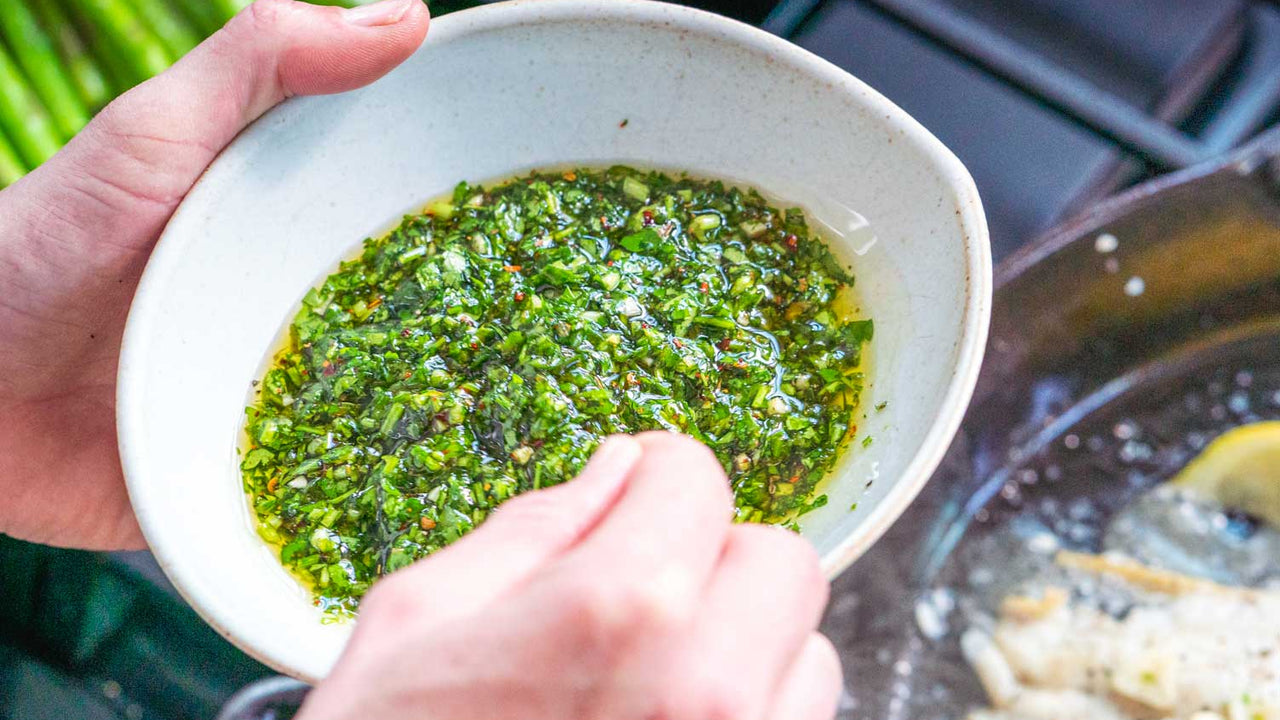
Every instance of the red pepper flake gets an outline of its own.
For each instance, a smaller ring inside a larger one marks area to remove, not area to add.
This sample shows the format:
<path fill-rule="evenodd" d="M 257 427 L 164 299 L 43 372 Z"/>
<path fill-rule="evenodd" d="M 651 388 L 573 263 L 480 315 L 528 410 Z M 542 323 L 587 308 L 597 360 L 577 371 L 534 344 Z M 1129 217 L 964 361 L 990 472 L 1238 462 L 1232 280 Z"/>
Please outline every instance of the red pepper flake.
<path fill-rule="evenodd" d="M 410 337 L 412 331 L 408 328 L 404 328 L 400 333 L 401 336 L 406 338 Z"/>
<path fill-rule="evenodd" d="M 610 260 L 609 259 L 606 263 L 606 264 L 608 267 L 612 267 L 614 265 L 614 261 Z"/>
<path fill-rule="evenodd" d="M 517 291 L 514 296 L 515 301 L 519 302 L 523 302 L 526 296 L 524 292 L 520 291 Z"/>
<path fill-rule="evenodd" d="M 383 298 L 379 297 L 380 298 L 376 298 L 367 304 L 367 309 L 371 310 L 375 309 L 383 303 Z"/>
<path fill-rule="evenodd" d="M 649 329 L 650 325 L 646 322 L 641 322 L 642 329 Z"/>
<path fill-rule="evenodd" d="M 792 234 L 788 234 L 785 239 L 786 244 L 790 249 L 795 250 L 798 246 L 798 239 L 796 235 Z"/>
<path fill-rule="evenodd" d="M 299 372 L 303 375 L 306 376 L 310 375 L 310 371 L 304 368 Z"/>
<path fill-rule="evenodd" d="M 709 287 L 708 283 L 704 281 L 700 283 L 699 288 L 701 292 L 705 294 L 709 292 Z"/>
<path fill-rule="evenodd" d="M 478 348 L 478 343 L 474 341 L 473 341 L 469 343 L 470 348 L 474 350 Z"/>
<path fill-rule="evenodd" d="M 789 478 L 789 482 L 793 484 L 798 482 L 799 478 L 799 474 L 794 474 Z"/>
<path fill-rule="evenodd" d="M 404 379 L 408 379 L 412 377 L 412 371 L 406 371 L 402 374 Z"/>
<path fill-rule="evenodd" d="M 643 218 L 643 222 L 646 227 L 651 226 L 654 222 L 654 216 L 652 211 L 648 210 L 644 210 L 642 214 Z"/>
<path fill-rule="evenodd" d="M 622 128 L 626 128 L 629 124 L 629 119 L 625 119 L 620 122 L 619 127 Z"/>
<path fill-rule="evenodd" d="M 277 489 L 279 482 L 279 476 L 275 477 L 272 477 L 268 482 L 265 489 L 269 492 L 273 492 Z"/>
<path fill-rule="evenodd" d="M 606 230 L 612 229 L 607 217 L 605 216 L 600 216 L 599 220 L 603 229 Z"/>
<path fill-rule="evenodd" d="M 432 531 L 437 525 L 436 521 L 429 517 L 423 516 L 418 523 L 423 531 Z"/>
<path fill-rule="evenodd" d="M 522 265 L 504 265 L 503 270 L 513 273 L 522 271 Z"/>
<path fill-rule="evenodd" d="M 576 181 L 577 177 L 576 172 L 572 171 L 568 171 L 563 174 L 563 178 L 567 181 L 572 182 Z"/>
<path fill-rule="evenodd" d="M 676 348 L 681 350 L 684 346 L 683 342 L 681 340 L 673 338 L 673 342 Z"/>
<path fill-rule="evenodd" d="M 732 337 L 725 337 L 717 343 L 717 346 L 720 350 L 725 351 L 729 350 L 732 341 Z"/>

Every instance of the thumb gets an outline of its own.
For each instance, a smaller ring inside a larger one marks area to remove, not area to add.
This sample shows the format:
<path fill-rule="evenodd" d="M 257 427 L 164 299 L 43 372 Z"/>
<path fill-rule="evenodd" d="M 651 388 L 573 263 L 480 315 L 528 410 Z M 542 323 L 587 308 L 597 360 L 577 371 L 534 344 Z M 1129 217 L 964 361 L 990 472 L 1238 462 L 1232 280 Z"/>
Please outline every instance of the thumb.
<path fill-rule="evenodd" d="M 342 92 L 368 84 L 402 62 L 419 46 L 427 31 L 429 13 L 422 0 L 388 0 L 352 9 L 310 5 L 292 0 L 258 0 L 164 73 L 126 93 L 101 112 L 65 149 L 14 188 L 46 212 L 32 221 L 61 221 L 75 226 L 58 235 L 64 250 L 105 241 L 124 250 L 148 249 L 175 208 L 214 157 L 247 125 L 288 96 Z"/>

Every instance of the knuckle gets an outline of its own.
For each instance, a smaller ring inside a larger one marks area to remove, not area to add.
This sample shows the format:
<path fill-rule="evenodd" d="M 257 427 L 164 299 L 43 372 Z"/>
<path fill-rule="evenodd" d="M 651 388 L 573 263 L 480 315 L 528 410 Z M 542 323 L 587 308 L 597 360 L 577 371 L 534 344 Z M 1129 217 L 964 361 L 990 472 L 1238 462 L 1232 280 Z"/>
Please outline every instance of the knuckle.
<path fill-rule="evenodd" d="M 811 543 L 798 534 L 784 530 L 772 529 L 775 533 L 781 536 L 779 540 L 779 547 L 789 566 L 795 573 L 802 584 L 809 589 L 826 588 L 827 584 L 826 578 L 821 566 L 821 560 L 818 553 Z"/>
<path fill-rule="evenodd" d="M 273 27 L 280 17 L 286 6 L 291 4 L 292 0 L 257 0 L 249 5 L 245 14 L 250 24 L 256 29 L 265 29 Z"/>
<path fill-rule="evenodd" d="M 699 491 L 694 497 L 707 497 L 724 506 L 727 513 L 732 509 L 732 494 L 724 468 L 709 447 L 688 436 L 665 431 L 649 431 L 636 437 L 643 447 L 643 455 L 640 462 L 643 472 L 672 474 L 678 473 L 682 481 L 691 488 Z"/>
<path fill-rule="evenodd" d="M 581 643 L 608 657 L 618 657 L 641 639 L 670 632 L 678 615 L 670 598 L 652 590 L 642 583 L 601 581 L 595 582 L 575 581 L 565 588 L 567 620 Z"/>
<path fill-rule="evenodd" d="M 504 529 L 513 537 L 518 537 L 524 540 L 555 540 L 567 535 L 574 535 L 579 523 L 571 509 L 566 507 L 554 493 L 540 491 L 520 495 L 503 503 L 494 514 L 488 524 Z"/>
<path fill-rule="evenodd" d="M 704 465 L 708 468 L 721 468 L 714 454 L 708 447 L 689 436 L 672 432 L 658 431 L 648 431 L 637 436 L 637 440 L 643 444 L 646 450 L 655 454 L 677 456 L 687 463 L 698 465 Z"/>
<path fill-rule="evenodd" d="M 274 30 L 284 14 L 292 4 L 294 0 L 255 0 L 224 26 L 224 31 L 233 36 L 255 38 Z"/>
<path fill-rule="evenodd" d="M 816 600 L 818 605 L 825 605 L 829 592 L 829 584 L 822 568 L 820 556 L 810 542 L 794 532 L 773 526 L 755 525 L 735 525 L 731 530 L 730 542 L 734 552 L 739 553 L 751 559 L 752 564 L 766 568 L 769 575 L 780 580 L 773 587 L 792 589 Z"/>
<path fill-rule="evenodd" d="M 767 525 L 747 524 L 734 526 L 732 543 L 739 544 L 745 552 L 759 555 L 769 558 L 783 570 L 792 573 L 803 581 L 825 583 L 820 557 L 811 543 L 800 535 L 787 529 Z"/>

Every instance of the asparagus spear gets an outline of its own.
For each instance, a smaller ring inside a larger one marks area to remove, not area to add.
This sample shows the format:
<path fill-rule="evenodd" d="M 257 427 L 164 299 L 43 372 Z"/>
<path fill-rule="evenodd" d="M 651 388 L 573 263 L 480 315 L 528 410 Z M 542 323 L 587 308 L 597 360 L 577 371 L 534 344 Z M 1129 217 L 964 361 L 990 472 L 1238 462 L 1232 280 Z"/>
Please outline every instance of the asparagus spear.
<path fill-rule="evenodd" d="M 50 113 L 64 140 L 70 138 L 88 122 L 89 112 L 79 97 L 56 52 L 52 40 L 41 26 L 25 0 L 6 0 L 0 3 L 0 31 L 17 62 L 31 82 L 32 87 Z"/>
<path fill-rule="evenodd" d="M 19 155 L 30 167 L 34 167 L 50 157 L 61 147 L 61 141 L 56 128 L 45 109 L 5 47 L 0 44 L 0 127 L 11 139 Z"/>
<path fill-rule="evenodd" d="M 251 3 L 251 0 L 208 0 L 209 4 L 215 7 L 224 20 L 228 20 Z"/>
<path fill-rule="evenodd" d="M 65 13 L 55 0 L 29 0 L 43 27 L 48 31 L 81 99 L 91 113 L 99 109 L 112 98 L 106 78 Z"/>
<path fill-rule="evenodd" d="M 220 29 L 225 21 L 218 9 L 208 0 L 177 0 L 177 4 L 202 35 L 210 35 Z"/>
<path fill-rule="evenodd" d="M 0 189 L 15 182 L 25 174 L 26 168 L 13 146 L 4 134 L 0 132 Z"/>
<path fill-rule="evenodd" d="M 184 55 L 198 44 L 199 39 L 184 17 L 162 0 L 131 0 L 131 5 L 145 24 L 160 41 L 174 60 Z"/>
<path fill-rule="evenodd" d="M 84 39 L 92 57 L 106 77 L 110 98 L 122 93 L 146 78 L 135 72 L 128 64 L 124 56 L 116 52 L 109 42 L 108 32 L 84 15 L 76 6 L 76 0 L 53 0 L 71 17 L 72 22 L 80 37 Z"/>
<path fill-rule="evenodd" d="M 106 52 L 116 55 L 120 63 L 130 74 L 128 80 L 139 82 L 162 72 L 170 65 L 173 59 L 129 4 L 123 0 L 71 0 L 71 7 L 80 12 L 87 21 L 98 31 Z"/>

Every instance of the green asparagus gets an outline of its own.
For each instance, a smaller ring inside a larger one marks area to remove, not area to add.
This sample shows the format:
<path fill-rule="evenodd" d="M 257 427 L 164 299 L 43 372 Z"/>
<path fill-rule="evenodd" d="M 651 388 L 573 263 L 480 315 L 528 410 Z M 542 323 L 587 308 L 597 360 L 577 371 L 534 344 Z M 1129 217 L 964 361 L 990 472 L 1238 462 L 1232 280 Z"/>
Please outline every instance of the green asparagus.
<path fill-rule="evenodd" d="M 174 60 L 184 55 L 198 44 L 199 38 L 187 21 L 179 12 L 163 0 L 129 0 L 132 6 L 144 23 L 160 41 Z"/>
<path fill-rule="evenodd" d="M 25 174 L 26 168 L 13 146 L 4 134 L 0 132 L 0 189 L 15 182 Z"/>
<path fill-rule="evenodd" d="M 19 155 L 29 166 L 34 167 L 50 157 L 61 147 L 61 141 L 56 128 L 39 98 L 33 91 L 6 48 L 0 44 L 0 127 L 11 139 Z"/>
<path fill-rule="evenodd" d="M 208 0 L 176 0 L 176 3 L 192 24 L 205 36 L 210 35 L 220 29 L 225 20 L 220 11 Z"/>
<path fill-rule="evenodd" d="M 88 122 L 89 113 L 79 97 L 56 52 L 52 39 L 40 25 L 26 0 L 7 0 L 0 3 L 0 32 L 22 70 L 31 81 L 31 85 L 49 111 L 64 140 L 71 137 Z"/>
<path fill-rule="evenodd" d="M 124 57 L 117 53 L 110 44 L 106 32 L 83 15 L 74 5 L 75 0 L 56 0 L 70 16 L 74 27 L 80 37 L 84 39 L 90 55 L 102 72 L 107 83 L 109 97 L 113 98 L 131 88 L 145 78 L 138 77 L 126 63 Z"/>
<path fill-rule="evenodd" d="M 105 76 L 89 52 L 74 26 L 56 0 L 28 0 L 42 25 L 50 35 L 80 98 L 91 113 L 98 110 L 112 98 Z"/>
<path fill-rule="evenodd" d="M 140 82 L 164 71 L 174 61 L 158 38 L 151 32 L 139 16 L 125 0 L 70 0 L 71 6 L 80 12 L 87 21 L 94 26 L 103 44 L 103 60 L 108 61 L 107 54 L 114 54 L 122 67 L 130 76 L 124 79 L 131 84 Z"/>
<path fill-rule="evenodd" d="M 214 6 L 223 17 L 225 19 L 229 19 L 235 15 L 241 10 L 251 4 L 251 0 L 208 0 L 210 5 Z"/>

